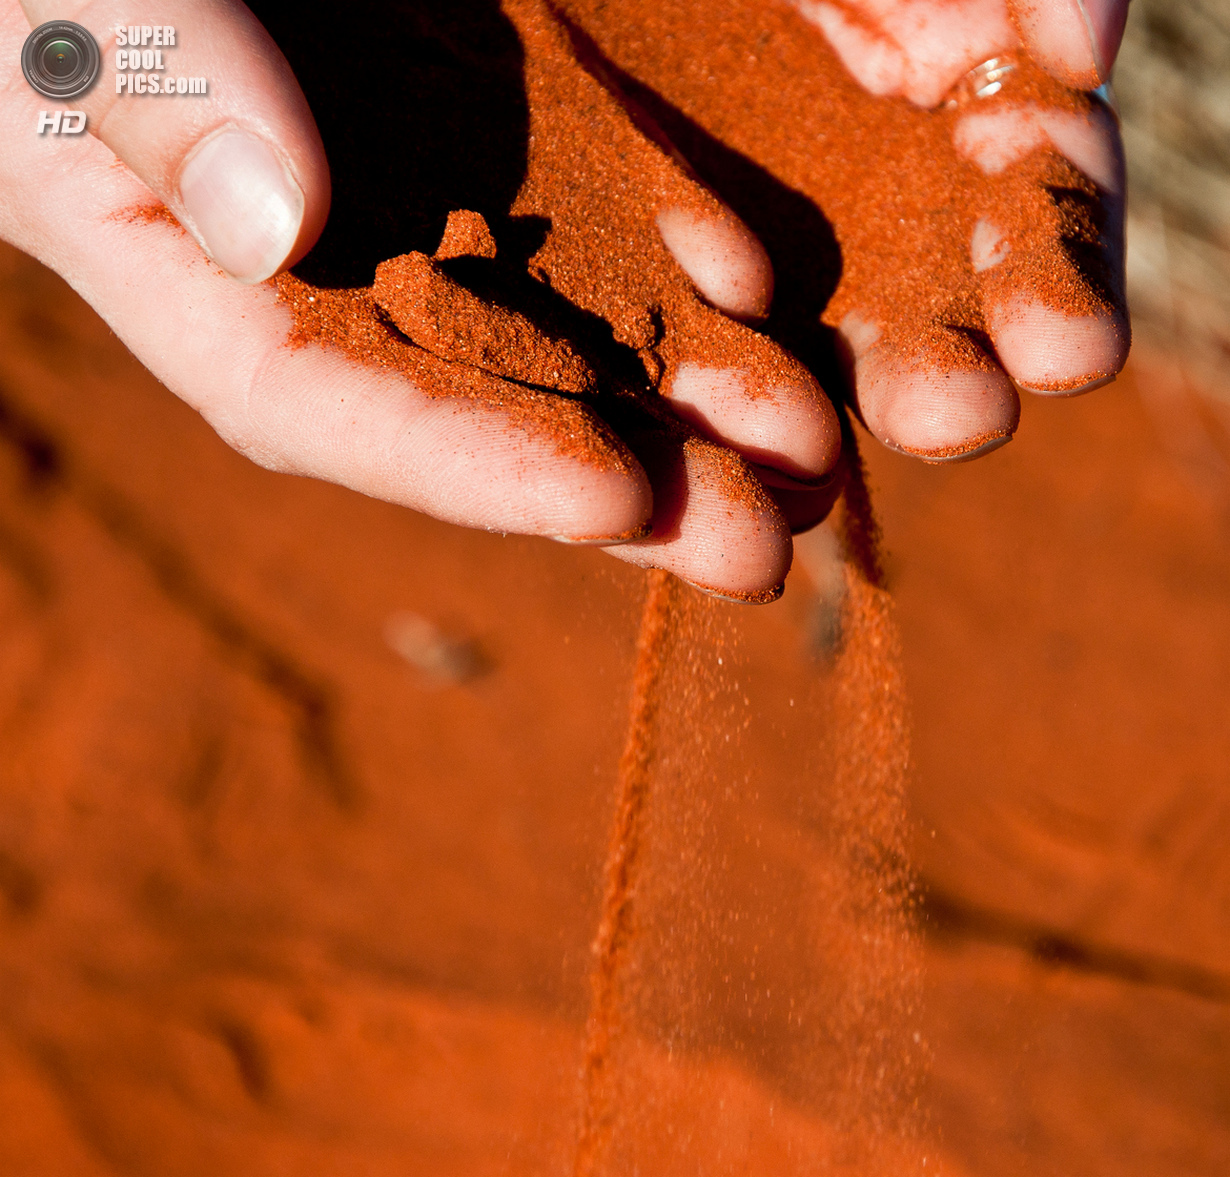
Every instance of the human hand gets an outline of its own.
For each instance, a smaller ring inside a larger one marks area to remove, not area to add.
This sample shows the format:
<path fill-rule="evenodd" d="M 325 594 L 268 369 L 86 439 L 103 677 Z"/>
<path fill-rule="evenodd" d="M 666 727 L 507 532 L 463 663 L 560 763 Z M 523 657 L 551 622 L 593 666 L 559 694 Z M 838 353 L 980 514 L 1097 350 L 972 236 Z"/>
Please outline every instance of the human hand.
<path fill-rule="evenodd" d="M 771 595 L 790 563 L 789 522 L 768 494 L 734 503 L 721 487 L 731 465 L 708 457 L 689 466 L 678 451 L 649 473 L 589 404 L 560 400 L 561 414 L 586 437 L 585 457 L 523 428 L 516 385 L 479 400 L 431 395 L 396 373 L 359 366 L 322 347 L 287 348 L 293 319 L 265 278 L 304 255 L 319 234 L 329 207 L 330 185 L 323 147 L 300 87 L 268 33 L 242 5 L 175 2 L 135 10 L 104 2 L 53 11 L 96 31 L 105 64 L 99 86 L 70 105 L 87 113 L 91 135 L 71 138 L 36 134 L 38 112 L 52 104 L 27 88 L 16 67 L 28 28 L 53 15 L 50 4 L 28 0 L 23 9 L 9 2 L 0 19 L 0 50 L 10 65 L 0 117 L 9 149 L 0 161 L 0 235 L 62 273 L 162 381 L 202 414 L 229 444 L 269 469 L 324 478 L 468 526 L 598 542 L 642 536 L 652 514 L 659 531 L 649 545 L 614 549 L 636 562 L 663 566 L 719 592 L 752 597 Z M 837 459 L 835 420 L 812 378 L 799 371 L 796 388 L 733 415 L 714 405 L 731 387 L 693 381 L 691 397 L 699 428 L 746 448 L 759 465 L 815 480 Z M 754 316 L 767 302 L 769 276 L 762 251 L 734 216 L 709 197 L 709 216 L 675 228 L 672 249 L 700 288 L 739 314 Z M 104 29 L 155 18 L 178 29 L 174 70 L 209 79 L 206 98 L 115 96 L 113 79 L 114 43 Z M 688 453 L 727 454 L 741 472 L 748 470 L 731 449 L 700 445 Z M 320 23 L 302 10 L 293 16 L 319 37 Z M 157 209 L 168 208 L 191 237 Z M 803 491 L 810 510 L 818 494 Z"/>
<path fill-rule="evenodd" d="M 869 429 L 888 445 L 936 461 L 971 457 L 1009 441 L 1018 421 L 1017 386 L 1045 392 L 1075 393 L 1111 379 L 1125 360 L 1129 334 L 1123 298 L 1123 159 L 1115 119 L 1102 104 L 1056 80 L 1027 59 L 1004 0 L 878 0 L 770 2 L 766 0 L 653 0 L 567 0 L 608 58 L 637 81 L 635 93 L 702 174 L 765 243 L 777 271 L 777 294 L 766 330 L 839 388 L 835 348 L 846 353 L 850 397 Z M 1029 43 L 1063 78 L 1090 85 L 1103 76 L 1121 31 L 1122 3 L 1102 13 L 1097 53 L 1058 7 L 1030 10 L 1051 17 L 1032 23 Z M 997 56 L 1004 73 L 968 71 Z"/>
<path fill-rule="evenodd" d="M 971 69 L 990 58 L 1022 47 L 1031 60 L 1067 86 L 1088 91 L 1108 81 L 1124 34 L 1128 0 L 792 0 L 804 17 L 821 28 L 851 74 L 871 93 L 881 96 L 901 95 L 920 108 L 936 108 Z"/>
<path fill-rule="evenodd" d="M 282 283 L 302 340 L 322 340 L 358 359 L 379 357 L 425 388 L 478 401 L 496 390 L 469 387 L 476 369 L 509 381 L 495 393 L 519 407 L 523 427 L 577 451 L 577 407 L 592 406 L 652 479 L 652 535 L 628 535 L 611 553 L 634 563 L 663 567 L 720 594 L 761 599 L 777 592 L 790 558 L 789 530 L 822 519 L 840 487 L 827 476 L 841 449 L 837 418 L 812 375 L 781 348 L 740 321 L 764 318 L 772 276 L 760 245 L 623 100 L 597 60 L 587 60 L 583 34 L 566 28 L 540 0 L 506 0 L 500 16 L 491 5 L 470 3 L 445 11 L 414 3 L 384 14 L 384 36 L 420 48 L 405 70 L 368 88 L 338 85 L 351 58 L 332 44 L 326 60 L 298 20 L 274 25 L 323 124 L 337 179 L 337 201 L 346 208 L 299 273 L 314 284 Z M 417 128 L 416 153 L 389 165 L 377 132 L 364 136 L 373 110 L 421 108 L 431 101 L 432 118 Z M 386 329 L 388 320 L 415 346 L 399 345 Z M 396 11 L 413 15 L 413 28 L 401 28 Z M 376 268 L 375 289 L 356 288 Z M 569 395 L 568 401 L 543 397 L 549 388 Z M 361 228 L 373 222 L 384 226 L 376 237 Z"/>
<path fill-rule="evenodd" d="M 1123 159 L 1117 119 L 1104 105 L 1077 102 L 1053 88 L 1023 87 L 1012 55 L 1023 52 L 1065 86 L 1087 91 L 1108 81 L 1126 21 L 1128 0 L 795 0 L 801 13 L 820 28 L 855 79 L 873 95 L 903 97 L 920 108 L 954 107 L 950 136 L 958 154 L 987 177 L 981 210 L 968 237 L 971 264 L 980 277 L 983 324 L 999 368 L 918 374 L 902 361 L 903 342 L 882 319 L 849 309 L 840 325 L 855 357 L 857 402 L 866 423 L 887 443 L 932 457 L 942 452 L 966 458 L 1009 439 L 1020 408 L 1005 375 L 1025 390 L 1071 395 L 1098 387 L 1118 373 L 1127 356 L 1129 331 L 1123 296 Z M 1041 233 L 1005 232 L 1016 211 L 1008 205 L 1064 183 L 1055 173 L 1022 175 L 1039 147 L 1068 161 L 1094 188 L 1084 228 L 1100 219 L 1096 254 L 1081 264 L 1055 247 L 1066 226 L 1046 225 Z M 1045 256 L 1052 292 L 1062 280 L 1072 291 L 1062 310 L 1038 285 Z M 1015 171 L 1025 181 L 1015 188 L 1001 182 Z"/>

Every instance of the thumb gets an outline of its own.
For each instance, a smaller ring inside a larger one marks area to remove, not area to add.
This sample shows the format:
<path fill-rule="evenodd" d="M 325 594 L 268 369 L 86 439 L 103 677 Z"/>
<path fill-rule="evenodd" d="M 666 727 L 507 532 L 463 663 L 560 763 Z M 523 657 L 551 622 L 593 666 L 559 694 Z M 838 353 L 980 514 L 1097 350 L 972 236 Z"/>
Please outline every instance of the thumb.
<path fill-rule="evenodd" d="M 1066 84 L 1090 90 L 1108 80 L 1124 34 L 1129 0 L 1012 0 L 1011 5 L 1024 41 L 1032 59 Z"/>
<path fill-rule="evenodd" d="M 51 19 L 70 19 L 88 29 L 99 44 L 103 64 L 97 84 L 72 105 L 87 114 L 87 125 L 167 206 L 219 267 L 242 282 L 259 282 L 298 260 L 318 238 L 328 214 L 330 187 L 326 157 L 313 117 L 285 58 L 252 13 L 239 0 L 166 0 L 125 3 L 121 9 L 111 0 L 66 5 L 60 0 L 21 0 L 32 27 Z M 188 89 L 205 91 L 186 93 L 175 81 L 192 78 L 204 81 Z"/>

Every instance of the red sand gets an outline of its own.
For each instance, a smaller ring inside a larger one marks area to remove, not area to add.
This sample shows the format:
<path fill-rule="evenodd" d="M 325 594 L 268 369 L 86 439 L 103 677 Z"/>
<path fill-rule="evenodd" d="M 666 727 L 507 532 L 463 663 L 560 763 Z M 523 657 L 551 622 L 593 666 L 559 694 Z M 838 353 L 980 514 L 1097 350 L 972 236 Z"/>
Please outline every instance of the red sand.
<path fill-rule="evenodd" d="M 620 72 L 626 89 L 648 109 L 700 173 L 766 243 L 777 267 L 778 291 L 766 330 L 820 372 L 834 392 L 841 388 L 840 370 L 814 319 L 835 329 L 850 312 L 883 327 L 882 341 L 898 349 L 903 364 L 988 367 L 981 299 L 1002 290 L 1031 294 L 1050 305 L 1079 314 L 1122 306 L 1122 289 L 1097 244 L 1106 221 L 1093 184 L 1055 153 L 1039 151 L 997 177 L 988 177 L 953 149 L 952 125 L 968 108 L 920 111 L 902 100 L 872 100 L 849 78 L 820 34 L 787 4 L 740 0 L 698 6 L 689 0 L 569 0 L 566 6 Z M 1032 102 L 1071 111 L 1088 110 L 1090 99 L 1054 82 L 1022 60 L 999 96 L 978 109 L 990 109 L 1000 102 Z M 1013 246 L 1007 261 L 981 275 L 973 273 L 968 250 L 974 222 L 992 215 Z"/>
<path fill-rule="evenodd" d="M 637 575 L 596 554 L 461 531 L 321 484 L 265 473 L 237 456 L 143 372 L 62 284 L 8 250 L 0 254 L 4 647 L 0 1088 L 12 1127 L 0 1136 L 4 1171 L 20 1174 L 362 1172 L 568 1172 L 600 879 L 630 679 Z M 926 945 L 925 1001 L 916 1023 L 934 1061 L 927 1097 L 947 1173 L 1159 1177 L 1221 1174 L 1230 1139 L 1221 1081 L 1230 1026 L 1225 1003 L 1182 990 L 1171 973 L 1132 981 L 1122 964 L 1176 958 L 1213 976 L 1224 973 L 1219 830 L 1225 667 L 1216 635 L 1229 632 L 1218 505 L 1175 464 L 1128 379 L 1112 395 L 1028 407 L 1021 437 L 999 457 L 966 468 L 929 470 L 870 447 L 867 454 L 884 519 L 915 713 L 917 859 L 950 905 Z M 633 1053 L 646 1148 L 734 1169 L 745 1147 L 823 1153 L 875 1108 L 909 1108 L 910 1092 L 863 1088 L 897 1047 L 858 1033 L 879 1002 L 910 1010 L 913 956 L 892 940 L 848 936 L 845 909 L 875 902 L 884 864 L 855 840 L 863 794 L 838 783 L 815 734 L 864 707 L 820 676 L 805 650 L 810 598 L 799 582 L 775 607 L 733 611 L 743 636 L 722 632 L 732 608 L 705 604 L 697 618 L 698 663 L 675 663 L 707 722 L 670 733 L 669 782 L 712 771 L 722 790 L 663 788 L 661 867 L 680 863 L 706 900 L 646 913 L 673 952 L 654 959 L 697 1003 L 638 1007 L 670 1055 Z M 385 618 L 408 609 L 478 638 L 495 668 L 468 687 L 433 687 L 382 645 Z M 818 1090 L 795 1054 L 790 999 L 806 992 L 822 1011 L 820 1117 L 799 1114 Z M 255 672 L 252 638 L 288 661 L 322 700 L 308 728 L 298 698 Z M 1087 966 L 1030 947 L 1042 935 L 1097 949 Z M 678 1107 L 695 1092 L 721 1116 L 681 1134 Z M 312 730 L 348 775 L 329 774 L 304 738 Z M 1057 667 L 1056 632 L 1089 636 Z M 194 573 L 195 591 L 165 574 L 169 560 Z M 733 734 L 728 752 L 705 742 L 712 730 Z"/>
<path fill-rule="evenodd" d="M 590 960 L 631 665 L 637 573 L 528 541 L 467 534 L 321 484 L 266 475 L 232 454 L 151 382 L 57 284 L 29 302 L 23 292 L 40 271 L 8 254 L 6 340 L 34 329 L 59 340 L 56 375 L 22 346 L 6 348 L 5 387 L 41 391 L 5 405 L 10 700 L 3 801 L 9 915 L 1 974 L 8 1073 L 37 1110 L 13 1165 L 54 1173 L 73 1149 L 130 1172 L 402 1172 L 567 1171 L 577 1138 Z M 755 1156 L 776 1172 L 809 1172 L 820 1157 L 863 1173 L 880 1144 L 865 1135 L 869 1113 L 909 1140 L 910 1100 L 898 1107 L 899 1046 L 887 1015 L 902 1007 L 882 980 L 911 953 L 877 904 L 881 872 L 835 854 L 857 803 L 834 796 L 814 737 L 780 750 L 775 732 L 757 728 L 725 607 L 688 596 L 697 612 L 669 660 L 662 782 L 638 895 L 642 927 L 615 1081 L 638 1088 L 636 1104 L 620 1099 L 619 1148 L 664 1172 L 739 1171 Z M 380 641 L 386 617 L 408 609 L 476 635 L 496 669 L 467 688 L 430 689 Z M 772 689 L 794 691 L 805 727 L 833 689 L 802 659 Z M 679 869 L 705 882 L 706 903 L 672 911 Z M 149 438 L 115 482 L 107 449 Z M 79 434 L 58 415 L 75 403 L 97 413 Z M 853 1084 L 883 1056 L 894 1062 L 884 1083 Z M 28 463 L 50 446 L 44 481 L 28 491 Z M 700 748 L 679 741 L 703 730 L 739 736 Z M 683 987 L 645 987 L 651 963 Z M 744 781 L 743 788 L 714 796 L 713 781 Z M 774 931 L 781 911 L 792 913 L 789 936 Z M 777 847 L 767 877 L 759 844 Z"/>
<path fill-rule="evenodd" d="M 694 597 L 661 633 L 654 743 L 632 742 L 632 767 L 635 869 L 602 896 L 602 858 L 631 661 L 633 575 L 586 555 L 454 531 L 332 488 L 269 475 L 244 464 L 139 372 L 63 288 L 7 253 L 0 545 L 7 630 L 0 881 L 7 921 L 0 947 L 0 1091 L 22 1112 L 0 1155 L 13 1172 L 567 1172 L 579 1163 L 582 1173 L 934 1172 L 927 1101 L 951 1172 L 1106 1171 L 1124 1157 L 1152 1174 L 1205 1172 L 1227 1137 L 1225 1109 L 1184 1078 L 1211 1064 L 1195 1042 L 1226 1035 L 1217 958 L 1161 951 L 1149 920 L 1106 920 L 1095 893 L 1067 915 L 1001 870 L 971 867 L 988 838 L 940 828 L 936 811 L 961 814 L 1038 742 L 1004 746 L 1011 724 L 964 732 L 957 748 L 988 761 L 966 779 L 952 773 L 948 703 L 1019 710 L 1054 686 L 1028 657 L 986 690 L 986 648 L 938 691 L 936 669 L 953 664 L 950 642 L 913 657 L 922 743 L 914 800 L 961 855 L 920 847 L 930 880 L 930 1008 L 920 1006 L 920 945 L 905 917 L 917 894 L 905 865 L 906 732 L 900 645 L 865 519 L 850 531 L 844 647 L 828 669 L 807 655 L 805 594 L 753 617 Z M 494 669 L 471 685 L 432 689 L 379 643 L 386 617 L 407 608 L 476 635 Z M 1088 1009 L 1107 1025 L 1145 1025 L 1158 1008 L 1183 1029 L 1145 1053 L 1187 1073 L 1129 1081 L 1071 1042 L 1099 1045 Z M 1051 464 L 1032 456 L 1053 482 L 996 500 L 993 532 L 1017 535 L 1083 501 L 1080 464 Z M 874 455 L 871 466 L 889 486 L 889 536 L 967 545 L 969 528 L 917 526 L 933 476 Z M 1059 1069 L 1029 1088 L 1014 1052 L 1037 1041 L 1047 1001 L 1067 1002 Z M 952 627 L 954 594 L 905 590 L 907 634 Z M 652 72 L 682 8 L 655 6 L 660 42 L 607 47 L 619 64 Z M 996 822 L 1006 862 L 1045 877 L 1067 862 Z M 601 927 L 598 962 L 616 962 L 618 1017 L 589 1006 L 590 937 Z M 334 293 L 316 310 L 379 337 L 375 299 Z M 515 393 L 541 428 L 556 429 L 562 412 L 602 430 L 585 410 L 531 388 Z M 1114 460 L 1146 473 L 1155 447 L 1139 419 L 1115 433 Z M 456 307 L 443 264 L 463 256 L 451 247 L 401 268 Z M 1090 755 L 1080 784 L 1115 815 L 1124 778 Z M 593 86 L 587 74 L 536 73 L 531 54 L 531 115 L 549 104 L 535 86 Z M 1039 768 L 1040 781 L 1089 737 L 1082 722 Z M 702 41 L 720 57 L 747 38 L 718 21 Z M 1156 633 L 1173 592 L 1133 604 Z M 1185 772 L 1218 772 L 1187 731 Z M 623 313 L 598 286 L 608 321 L 634 335 L 641 320 Z M 868 291 L 851 262 L 832 308 Z M 1174 530 L 1142 528 L 1155 566 Z M 468 255 L 491 261 L 489 243 L 471 219 Z M 830 203 L 840 241 L 869 206 L 842 213 Z M 507 395 L 467 368 L 467 395 Z M 303 328 L 308 286 L 283 281 Z M 788 38 L 775 43 L 787 78 L 801 76 Z M 1044 1097 L 1057 1075 L 1085 1108 Z M 56 342 L 54 373 L 29 347 L 31 339 Z M 681 87 L 679 101 L 720 122 L 717 109 Z M 448 358 L 417 356 L 395 360 L 438 372 Z M 1169 517 L 1147 496 L 1132 503 L 1150 521 Z M 928 1101 L 920 1093 L 929 1049 L 936 1059 Z M 582 188 L 577 224 L 585 224 L 596 191 Z M 1017 610 L 1003 627 L 1030 650 Z M 1089 697 L 1123 688 L 1104 672 Z M 1045 560 L 1067 567 L 1049 529 Z M 895 532 L 894 502 L 916 526 Z M 591 1074 L 588 1135 L 582 1073 Z"/>
<path fill-rule="evenodd" d="M 822 817 L 828 861 L 810 864 L 811 884 L 796 895 L 790 868 L 810 857 L 782 814 L 772 824 L 772 837 L 749 855 L 750 831 L 764 828 L 757 801 L 732 786 L 740 768 L 722 745 L 738 732 L 736 713 L 721 697 L 739 688 L 719 666 L 738 664 L 725 643 L 730 620 L 659 573 L 651 573 L 638 639 L 631 720 L 623 757 L 597 937 L 583 1075 L 582 1118 L 574 1171 L 580 1177 L 698 1165 L 699 1104 L 711 1102 L 702 1089 L 670 1102 L 669 1121 L 657 1119 L 663 1077 L 640 1056 L 643 1041 L 665 1041 L 669 1054 L 720 1054 L 756 1073 L 772 1075 L 788 1103 L 813 1110 L 811 1139 L 795 1139 L 785 1123 L 774 1132 L 781 1155 L 752 1140 L 723 1162 L 756 1172 L 803 1172 L 848 1164 L 863 1172 L 905 1173 L 925 1164 L 916 1099 L 922 1053 L 910 1046 L 917 1010 L 901 820 L 907 740 L 899 651 L 887 601 L 850 568 L 844 650 L 822 697 L 826 734 L 809 742 L 829 754 L 805 776 L 783 777 L 778 754 L 744 774 L 777 796 L 797 788 L 803 828 L 808 825 L 808 788 L 829 780 L 829 807 Z M 816 885 L 827 903 L 815 913 Z"/>
<path fill-rule="evenodd" d="M 606 1168 L 618 1106 L 614 1050 L 623 1032 L 628 991 L 628 960 L 637 949 L 638 909 L 644 898 L 640 882 L 645 825 L 659 743 L 658 721 L 665 696 L 663 680 L 671 625 L 678 620 L 680 586 L 669 574 L 654 569 L 649 574 L 638 634 L 628 730 L 619 766 L 616 810 L 607 855 L 601 911 L 593 947 L 594 959 L 591 975 L 591 999 L 586 1030 L 582 1076 L 581 1120 L 574 1164 L 576 1177 L 587 1177 Z"/>
<path fill-rule="evenodd" d="M 632 452 L 660 462 L 660 451 L 685 445 L 719 491 L 752 509 L 776 515 L 772 502 L 743 458 L 694 436 L 653 395 L 660 383 L 668 387 L 678 364 L 700 358 L 719 367 L 739 366 L 750 374 L 749 395 L 761 397 L 786 382 L 810 387 L 814 384 L 798 362 L 759 335 L 706 305 L 662 244 L 654 219 L 658 211 L 674 206 L 712 219 L 726 216 L 721 204 L 638 124 L 623 102 L 578 60 L 585 47 L 541 0 L 508 0 L 502 11 L 521 37 L 498 62 L 507 72 L 522 73 L 528 107 L 526 162 L 514 200 L 490 215 L 481 256 L 459 256 L 452 242 L 433 259 L 421 251 L 387 258 L 378 268 L 375 288 L 333 288 L 286 274 L 277 279 L 279 293 L 294 314 L 293 343 L 323 342 L 358 360 L 401 370 L 429 395 L 476 398 L 511 409 L 518 426 L 553 439 L 562 451 L 602 463 L 627 454 L 612 437 L 611 425 Z M 435 214 L 476 216 L 492 206 L 492 196 L 480 182 L 468 195 L 471 207 L 434 209 Z M 526 225 L 543 225 L 541 244 L 527 253 L 516 245 Z M 445 127 L 457 116 L 444 93 L 429 114 Z M 487 143 L 476 142 L 465 166 L 481 176 Z M 494 108 L 487 112 L 493 126 L 519 112 Z"/>
<path fill-rule="evenodd" d="M 510 211 L 514 218 L 544 217 L 545 239 L 527 259 L 495 253 L 487 269 L 470 266 L 470 279 L 503 271 L 506 279 L 529 276 L 611 325 L 614 342 L 637 350 L 653 384 L 668 379 L 680 357 L 708 356 L 713 363 L 747 365 L 766 387 L 790 376 L 789 363 L 747 330 L 702 306 L 658 239 L 653 215 L 671 204 L 716 217 L 720 206 L 654 138 L 657 133 L 615 88 L 621 86 L 663 124 L 709 181 L 759 230 L 782 186 L 804 195 L 823 216 L 818 233 L 796 211 L 763 233 L 785 274 L 771 331 L 809 359 L 822 339 L 796 322 L 810 310 L 833 328 L 852 312 L 884 328 L 884 339 L 900 347 L 907 362 L 987 367 L 981 299 L 997 290 L 1031 293 L 1055 307 L 1081 315 L 1121 305 L 1122 294 L 1097 245 L 1104 224 L 1096 187 L 1054 152 L 1036 152 L 1025 162 L 991 178 L 956 153 L 951 130 L 966 107 L 928 111 L 868 96 L 848 77 L 819 34 L 787 5 L 740 0 L 697 6 L 691 0 L 572 2 L 564 7 L 585 31 L 566 32 L 537 0 L 509 0 L 503 8 L 523 40 L 529 123 L 526 171 Z M 990 109 L 1003 100 L 1085 112 L 1092 102 L 1021 59 Z M 303 334 L 393 363 L 396 347 L 329 333 L 294 282 L 282 280 Z M 1013 244 L 1008 260 L 979 276 L 970 267 L 969 244 L 975 220 L 989 213 Z M 818 285 L 833 293 L 813 306 L 780 306 L 807 297 Z M 801 257 L 821 270 L 799 284 L 792 272 Z M 626 380 L 606 371 L 604 392 L 627 392 Z M 454 355 L 423 334 L 415 342 L 447 360 Z M 419 362 L 414 375 L 447 392 L 445 373 L 432 382 Z M 450 312 L 481 319 L 481 303 L 462 311 L 456 300 Z M 315 289 L 317 301 L 360 297 Z M 450 114 L 444 99 L 434 116 L 447 125 Z M 491 198 L 476 187 L 475 208 Z"/>

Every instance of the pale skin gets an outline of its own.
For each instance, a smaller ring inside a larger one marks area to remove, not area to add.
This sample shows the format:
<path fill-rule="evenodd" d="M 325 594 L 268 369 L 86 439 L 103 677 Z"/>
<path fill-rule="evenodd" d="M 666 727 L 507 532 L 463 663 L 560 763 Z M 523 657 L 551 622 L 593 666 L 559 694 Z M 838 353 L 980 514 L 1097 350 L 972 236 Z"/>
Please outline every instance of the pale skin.
<path fill-rule="evenodd" d="M 1119 0 L 793 0 L 803 16 L 820 28 L 854 77 L 872 94 L 903 97 L 923 109 L 937 107 L 971 69 L 1005 52 L 1024 50 L 1059 80 L 1088 90 L 1106 82 L 1123 34 L 1128 3 Z M 855 359 L 855 396 L 865 424 L 886 444 L 915 452 L 958 447 L 979 435 L 997 435 L 975 453 L 997 448 L 1008 440 L 1019 410 L 1016 388 L 1043 393 L 1060 387 L 1068 396 L 1100 386 L 1126 362 L 1127 325 L 1118 315 L 1065 316 L 1023 294 L 983 305 L 984 315 L 999 367 L 994 371 L 916 373 L 894 353 L 877 346 L 881 325 L 854 312 L 840 326 Z M 1059 152 L 1097 184 L 1111 223 L 1121 223 L 1124 188 L 1122 149 L 1116 119 L 1107 109 L 1088 116 L 1009 103 L 990 111 L 968 106 L 952 131 L 958 152 L 991 177 L 1011 166 L 1040 145 Z M 976 272 L 986 272 L 1002 261 L 1009 247 L 991 218 L 982 218 L 970 238 L 970 260 Z M 1121 241 L 1110 241 L 1116 268 L 1122 268 Z"/>
<path fill-rule="evenodd" d="M 150 370 L 240 452 L 267 468 L 317 477 L 466 526 L 598 543 L 620 559 L 658 566 L 722 593 L 761 592 L 782 580 L 790 562 L 785 522 L 741 514 L 702 481 L 687 483 L 679 526 L 668 541 L 606 543 L 643 525 L 673 488 L 655 487 L 643 469 L 597 468 L 521 431 L 498 409 L 429 398 L 404 379 L 359 366 L 319 347 L 286 348 L 290 314 L 263 280 L 303 258 L 323 229 L 331 198 L 328 166 L 312 115 L 284 58 L 251 13 L 233 0 L 100 0 L 85 4 L 0 0 L 0 186 L 0 235 L 63 275 Z M 1010 21 L 1003 0 L 843 0 L 841 5 L 798 2 L 866 88 L 931 106 L 970 68 L 1019 43 L 1018 27 L 1038 62 L 1069 83 L 1092 87 L 1105 79 L 1118 48 L 1127 4 L 1117 0 L 1045 0 Z M 1027 304 L 985 308 L 1003 371 L 969 377 L 964 395 L 952 396 L 953 374 L 945 372 L 942 403 L 916 375 L 904 376 L 876 346 L 876 323 L 850 323 L 860 414 L 882 441 L 926 450 L 992 431 L 1017 410 L 1014 385 L 1039 388 L 1122 366 L 1122 335 L 1111 322 L 1064 323 L 1044 309 Z M 757 401 L 741 398 L 739 378 L 696 357 L 673 390 L 682 418 L 754 461 L 767 483 L 790 495 L 833 468 L 840 449 L 831 411 L 818 410 L 814 384 Z M 651 210 L 666 246 L 709 304 L 738 320 L 755 323 L 772 298 L 772 269 L 764 250 L 733 214 L 704 223 L 670 208 Z M 50 19 L 73 19 L 94 31 L 103 53 L 103 82 L 70 106 L 88 114 L 88 136 L 38 136 L 33 129 L 47 102 L 27 86 L 19 68 L 20 47 L 32 27 Z M 966 125 L 961 150 L 989 171 L 1044 138 L 1099 183 L 1110 201 L 1122 199 L 1121 154 L 1113 118 L 1069 126 L 1043 112 L 1025 111 L 1000 126 Z M 111 83 L 115 41 L 101 31 L 143 22 L 192 32 L 175 50 L 178 70 L 210 79 L 208 101 L 118 100 Z M 189 232 L 126 215 L 157 200 L 167 205 Z M 993 263 L 998 245 L 993 223 L 975 232 L 973 264 Z"/>

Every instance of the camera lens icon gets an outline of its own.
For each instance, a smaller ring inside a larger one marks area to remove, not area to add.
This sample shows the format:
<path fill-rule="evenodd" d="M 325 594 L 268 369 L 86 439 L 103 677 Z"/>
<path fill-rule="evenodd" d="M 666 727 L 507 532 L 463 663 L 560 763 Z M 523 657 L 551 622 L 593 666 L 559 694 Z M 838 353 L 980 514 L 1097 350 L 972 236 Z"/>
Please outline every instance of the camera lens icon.
<path fill-rule="evenodd" d="M 74 98 L 88 90 L 97 79 L 101 66 L 99 47 L 89 31 L 75 23 L 67 21 L 52 21 L 43 24 L 30 33 L 23 45 L 21 58 L 23 74 L 32 88 L 45 97 L 62 100 Z"/>

